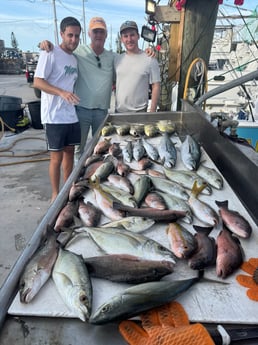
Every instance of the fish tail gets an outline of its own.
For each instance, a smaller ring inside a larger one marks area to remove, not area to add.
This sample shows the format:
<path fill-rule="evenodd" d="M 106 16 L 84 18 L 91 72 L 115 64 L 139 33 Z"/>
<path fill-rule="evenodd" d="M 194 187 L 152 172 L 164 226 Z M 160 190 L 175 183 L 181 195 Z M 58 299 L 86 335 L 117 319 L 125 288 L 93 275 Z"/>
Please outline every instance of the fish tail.
<path fill-rule="evenodd" d="M 206 270 L 202 269 L 198 271 L 198 279 L 199 281 L 212 283 L 225 284 L 227 285 L 231 283 L 219 280 L 207 278 L 205 276 L 205 271 Z"/>
<path fill-rule="evenodd" d="M 228 200 L 223 201 L 219 201 L 215 200 L 215 202 L 218 207 L 227 208 L 228 208 Z"/>
<path fill-rule="evenodd" d="M 198 187 L 197 185 L 197 181 L 195 180 L 193 185 L 192 188 L 191 192 L 196 198 L 203 190 L 203 189 L 207 187 L 208 183 L 204 182 L 203 184 Z"/>
<path fill-rule="evenodd" d="M 197 225 L 193 225 L 193 227 L 197 232 L 206 234 L 208 236 L 213 229 L 213 226 L 207 227 L 205 227 Z"/>

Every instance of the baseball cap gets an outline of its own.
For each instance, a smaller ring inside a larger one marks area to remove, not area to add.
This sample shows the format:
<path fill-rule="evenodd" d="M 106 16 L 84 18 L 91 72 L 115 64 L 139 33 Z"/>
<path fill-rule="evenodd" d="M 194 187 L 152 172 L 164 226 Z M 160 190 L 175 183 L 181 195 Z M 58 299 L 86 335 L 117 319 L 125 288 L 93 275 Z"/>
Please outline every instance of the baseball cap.
<path fill-rule="evenodd" d="M 102 29 L 107 30 L 106 25 L 106 24 L 103 18 L 99 17 L 95 17 L 91 18 L 89 25 L 89 28 L 90 30 L 95 29 Z"/>
<path fill-rule="evenodd" d="M 136 23 L 137 22 L 131 21 L 127 21 L 123 23 L 120 27 L 120 33 L 123 33 L 121 32 L 127 29 L 133 29 L 137 30 L 138 33 L 138 27 Z"/>

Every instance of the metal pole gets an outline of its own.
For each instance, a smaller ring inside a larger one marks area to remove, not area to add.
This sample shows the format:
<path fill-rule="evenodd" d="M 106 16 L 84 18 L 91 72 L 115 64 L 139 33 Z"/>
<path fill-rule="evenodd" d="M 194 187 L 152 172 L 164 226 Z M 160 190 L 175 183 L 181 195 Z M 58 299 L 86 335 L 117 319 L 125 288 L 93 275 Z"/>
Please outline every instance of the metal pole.
<path fill-rule="evenodd" d="M 85 0 L 82 0 L 83 4 L 83 32 L 84 30 L 83 35 L 83 43 L 86 44 L 86 35 L 87 37 L 86 33 L 86 29 L 85 14 Z"/>
<path fill-rule="evenodd" d="M 53 7 L 54 18 L 55 34 L 55 44 L 58 45 L 59 45 L 59 37 L 58 33 L 57 20 L 56 11 L 55 0 L 52 1 Z"/>

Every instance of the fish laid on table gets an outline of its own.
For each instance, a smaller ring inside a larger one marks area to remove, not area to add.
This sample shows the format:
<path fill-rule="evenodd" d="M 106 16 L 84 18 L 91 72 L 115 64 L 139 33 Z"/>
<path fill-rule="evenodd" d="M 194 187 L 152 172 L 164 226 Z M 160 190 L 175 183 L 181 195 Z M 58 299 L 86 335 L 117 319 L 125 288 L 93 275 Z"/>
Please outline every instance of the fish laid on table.
<path fill-rule="evenodd" d="M 171 261 L 175 264 L 174 256 L 172 252 L 168 249 L 156 241 L 148 237 L 138 233 L 134 233 L 130 231 L 123 229 L 116 228 L 90 227 L 81 227 L 74 230 L 76 234 L 87 233 L 97 245 L 102 250 L 107 254 L 127 254 L 150 260 L 166 260 Z"/>
<path fill-rule="evenodd" d="M 217 242 L 217 250 L 216 269 L 216 273 L 218 277 L 226 278 L 228 276 L 233 273 L 236 269 L 240 267 L 243 262 L 243 250 L 240 243 L 239 239 L 231 234 L 231 232 L 224 228 L 223 228 L 217 237 L 216 244 Z"/>
<path fill-rule="evenodd" d="M 198 169 L 200 162 L 201 155 L 201 151 L 199 143 L 191 136 L 190 135 L 186 135 L 186 139 L 182 142 L 180 151 L 181 155 L 181 159 L 186 168 L 190 170 L 194 170 L 194 171 Z"/>
<path fill-rule="evenodd" d="M 133 145 L 133 157 L 137 162 L 142 159 L 145 154 L 145 149 L 144 147 L 141 139 L 138 139 Z"/>
<path fill-rule="evenodd" d="M 161 133 L 163 133 L 167 132 L 169 134 L 173 134 L 175 132 L 176 128 L 175 123 L 170 120 L 159 120 L 157 123 L 157 127 Z"/>
<path fill-rule="evenodd" d="M 191 190 L 195 181 L 196 181 L 198 187 L 206 183 L 205 187 L 202 191 L 202 193 L 207 195 L 211 195 L 212 191 L 212 189 L 206 182 L 206 180 L 197 175 L 196 172 L 192 171 L 180 170 L 176 170 L 166 169 L 165 167 L 164 172 L 165 174 L 168 179 L 175 182 L 179 184 L 183 187 L 189 190 Z"/>
<path fill-rule="evenodd" d="M 215 210 L 207 203 L 198 199 L 198 195 L 200 194 L 202 190 L 208 184 L 206 183 L 199 187 L 197 186 L 197 182 L 195 181 L 191 192 L 188 201 L 194 215 L 202 222 L 210 226 L 216 226 L 219 222 L 219 217 Z"/>
<path fill-rule="evenodd" d="M 118 160 L 115 166 L 115 169 L 118 175 L 123 176 L 127 176 L 130 172 L 130 166 L 122 161 L 120 160 Z"/>
<path fill-rule="evenodd" d="M 109 136 L 115 132 L 116 130 L 115 126 L 113 126 L 113 125 L 109 123 L 110 124 L 108 124 L 104 126 L 103 127 L 101 131 L 101 135 L 104 136 Z"/>
<path fill-rule="evenodd" d="M 111 138 L 104 138 L 104 140 L 98 142 L 94 148 L 93 153 L 93 154 L 97 155 L 95 154 L 102 154 L 107 153 L 108 150 L 111 145 Z"/>
<path fill-rule="evenodd" d="M 138 178 L 133 185 L 134 189 L 134 193 L 133 195 L 136 202 L 138 206 L 139 206 L 146 196 L 150 190 L 151 185 L 151 181 L 149 177 L 145 175 L 143 175 Z"/>
<path fill-rule="evenodd" d="M 165 201 L 161 195 L 156 192 L 149 192 L 146 196 L 144 200 L 145 204 L 149 207 L 155 208 L 160 210 L 164 210 L 167 209 L 167 206 Z"/>
<path fill-rule="evenodd" d="M 172 251 L 176 257 L 182 259 L 186 259 L 190 257 L 196 251 L 197 247 L 197 242 L 196 238 L 192 233 L 182 226 L 177 223 L 170 223 L 167 228 L 167 234 L 169 239 L 170 245 Z"/>
<path fill-rule="evenodd" d="M 76 254 L 60 248 L 58 256 L 52 273 L 52 277 L 54 281 L 56 287 L 65 304 L 75 313 L 75 315 L 83 321 L 88 321 L 91 314 L 92 304 L 92 287 L 90 278 L 85 264 L 82 257 Z"/>
<path fill-rule="evenodd" d="M 132 161 L 133 157 L 133 146 L 132 141 L 128 141 L 124 147 L 122 149 L 122 154 L 124 162 L 130 163 Z"/>
<path fill-rule="evenodd" d="M 100 306 L 90 318 L 90 323 L 99 325 L 114 321 L 121 321 L 138 315 L 146 311 L 164 304 L 173 300 L 183 293 L 200 280 L 200 277 L 196 277 L 187 279 L 174 281 L 162 280 L 164 281 L 142 283 L 129 288 L 119 293 Z"/>
<path fill-rule="evenodd" d="M 100 160 L 93 162 L 85 167 L 83 178 L 84 180 L 88 180 L 95 172 L 103 163 L 103 159 L 101 160 Z"/>
<path fill-rule="evenodd" d="M 170 138 L 169 134 L 166 132 L 163 134 L 158 146 L 158 152 L 163 165 L 167 168 L 171 168 L 175 167 L 177 159 L 177 151 L 175 145 Z"/>
<path fill-rule="evenodd" d="M 193 219 L 193 216 L 192 211 L 187 201 L 170 194 L 162 192 L 159 191 L 158 193 L 162 196 L 166 204 L 168 209 L 173 210 L 182 211 L 186 212 L 186 215 L 181 220 L 189 224 L 192 223 Z"/>
<path fill-rule="evenodd" d="M 113 208 L 116 209 L 123 211 L 132 216 L 148 217 L 155 220 L 156 221 L 164 221 L 173 222 L 186 216 L 186 211 L 168 210 L 169 209 L 163 210 L 155 209 L 150 207 L 146 207 L 136 208 L 128 206 L 122 204 L 117 202 L 113 202 Z"/>
<path fill-rule="evenodd" d="M 56 240 L 57 234 L 52 228 L 48 228 L 47 234 L 39 247 L 26 265 L 24 271 L 21 276 L 19 283 L 19 291 L 20 301 L 23 303 L 29 303 L 38 293 L 44 284 L 46 283 L 50 276 L 58 254 L 58 244 Z"/>
<path fill-rule="evenodd" d="M 108 153 L 113 156 L 116 157 L 120 157 L 121 153 L 122 155 L 122 150 L 119 143 L 112 143 L 108 150 Z"/>
<path fill-rule="evenodd" d="M 114 169 L 114 163 L 113 165 L 112 161 L 104 161 L 95 171 L 90 177 L 91 182 L 92 181 L 96 181 L 97 179 L 101 181 L 106 179 L 111 173 Z"/>
<path fill-rule="evenodd" d="M 123 136 L 129 134 L 130 128 L 130 124 L 122 124 L 124 125 L 117 126 L 116 129 L 116 133 L 121 136 Z"/>
<path fill-rule="evenodd" d="M 101 189 L 105 192 L 107 193 L 120 202 L 125 205 L 133 207 L 137 207 L 137 203 L 132 194 L 131 194 L 111 185 L 109 185 L 102 183 L 101 185 Z"/>
<path fill-rule="evenodd" d="M 174 264 L 170 261 L 146 260 L 135 256 L 123 254 L 115 255 L 107 255 L 85 258 L 84 257 L 84 261 L 91 276 L 106 279 L 117 282 L 124 282 L 133 284 L 137 284 L 146 282 L 151 281 L 155 281 L 159 280 L 164 276 L 172 273 L 174 268 Z"/>
<path fill-rule="evenodd" d="M 157 148 L 153 145 L 149 143 L 146 139 L 142 138 L 142 143 L 146 152 L 147 156 L 154 161 L 158 161 L 159 157 L 159 154 Z"/>
<path fill-rule="evenodd" d="M 156 222 L 152 219 L 143 217 L 129 216 L 117 221 L 111 222 L 101 225 L 101 227 L 109 227 L 114 228 L 112 227 L 124 228 L 133 232 L 141 232 L 146 230 L 150 228 Z"/>
<path fill-rule="evenodd" d="M 68 201 L 66 205 L 62 208 L 58 215 L 54 226 L 54 230 L 56 231 L 60 231 L 62 227 L 68 227 L 73 223 L 74 217 L 75 215 L 76 217 L 78 213 L 79 201 L 77 200 L 73 201 Z"/>
<path fill-rule="evenodd" d="M 188 260 L 188 264 L 191 269 L 197 270 L 201 270 L 207 267 L 215 265 L 216 261 L 217 251 L 216 242 L 214 238 L 210 236 L 209 235 L 213 228 L 211 227 L 206 227 L 194 226 L 194 228 L 197 232 L 194 236 L 197 242 L 197 248 L 195 252 L 193 254 Z"/>
<path fill-rule="evenodd" d="M 70 189 L 68 197 L 69 201 L 73 201 L 81 197 L 84 192 L 88 189 L 88 181 L 84 180 L 80 180 L 79 182 L 73 183 Z"/>
<path fill-rule="evenodd" d="M 113 203 L 115 199 L 112 195 L 104 191 L 101 187 L 99 183 L 100 182 L 91 182 L 91 188 L 93 189 L 95 197 L 96 202 L 98 207 L 106 217 L 114 221 L 114 220 L 118 220 L 124 217 L 124 212 L 120 210 L 117 210 L 113 208 Z"/>
<path fill-rule="evenodd" d="M 159 131 L 156 125 L 156 124 L 151 123 L 153 124 L 145 124 L 144 127 L 144 132 L 147 137 L 153 137 L 157 135 L 158 135 Z"/>
<path fill-rule="evenodd" d="M 231 231 L 238 236 L 244 238 L 248 238 L 250 237 L 252 232 L 252 228 L 249 222 L 238 212 L 234 210 L 229 209 L 228 206 L 228 200 L 224 200 L 226 201 L 215 201 L 215 202 L 219 208 L 219 213 L 225 226 Z"/>
<path fill-rule="evenodd" d="M 89 201 L 86 202 L 86 203 L 82 200 L 79 201 L 79 206 L 78 211 L 79 217 L 85 226 L 96 226 L 99 224 L 101 216 L 102 213 L 101 213 L 100 209 L 99 209 Z"/>
<path fill-rule="evenodd" d="M 134 160 L 130 163 L 130 166 L 131 170 L 136 170 L 141 171 L 151 167 L 153 163 L 148 157 L 143 157 L 143 158 L 138 161 L 138 162 Z"/>
<path fill-rule="evenodd" d="M 215 169 L 207 167 L 202 164 L 201 164 L 196 172 L 197 174 L 198 175 L 207 181 L 209 185 L 210 185 L 216 189 L 221 190 L 223 187 L 223 178 Z"/>
<path fill-rule="evenodd" d="M 154 186 L 155 190 L 170 194 L 171 195 L 175 196 L 184 200 L 188 200 L 189 196 L 187 192 L 184 187 L 177 183 L 161 177 L 157 177 L 149 175 L 148 175 L 150 179 L 153 186 Z"/>
<path fill-rule="evenodd" d="M 110 183 L 114 186 L 131 194 L 135 193 L 134 192 L 134 188 L 130 180 L 126 177 L 118 175 L 112 174 L 110 174 L 107 179 Z"/>
<path fill-rule="evenodd" d="M 135 137 L 138 136 L 142 136 L 144 133 L 144 124 L 132 124 L 130 127 L 129 133 L 133 136 Z"/>

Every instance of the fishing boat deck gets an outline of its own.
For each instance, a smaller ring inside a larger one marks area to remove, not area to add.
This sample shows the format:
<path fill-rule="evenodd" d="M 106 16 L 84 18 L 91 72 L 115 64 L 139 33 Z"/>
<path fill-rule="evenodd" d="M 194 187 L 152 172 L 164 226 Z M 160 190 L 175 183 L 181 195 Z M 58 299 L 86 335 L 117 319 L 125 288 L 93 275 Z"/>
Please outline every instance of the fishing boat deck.
<path fill-rule="evenodd" d="M 20 336 L 29 337 L 31 343 L 38 344 L 43 340 L 54 344 L 53 338 L 62 344 L 102 344 L 106 343 L 119 344 L 126 344 L 118 332 L 116 323 L 103 326 L 92 326 L 75 319 L 66 309 L 56 294 L 52 286 L 41 291 L 43 294 L 37 303 L 27 307 L 32 309 L 32 313 L 20 308 L 17 298 L 12 304 L 0 337 L 0 343 L 4 345 L 14 340 L 19 345 Z M 11 192 L 20 192 L 15 196 L 10 197 L 10 201 L 15 200 L 16 213 L 23 217 L 23 221 L 19 219 L 15 224 L 24 223 L 29 230 L 25 235 L 17 236 L 17 229 L 13 229 L 9 241 L 13 245 L 7 249 L 5 253 L 13 251 L 14 242 L 13 238 L 16 238 L 16 257 L 12 259 L 5 273 L 9 273 L 11 267 L 19 257 L 19 253 L 23 255 L 28 249 L 25 244 L 29 241 L 30 246 L 36 245 L 38 236 L 47 223 L 52 223 L 67 198 L 67 194 L 72 182 L 78 174 L 79 166 L 74 172 L 54 204 L 50 207 L 47 195 L 50 195 L 47 170 L 48 162 L 42 162 L 29 165 L 15 166 L 15 168 L 4 168 L 6 179 L 0 182 L 6 190 L 8 185 L 7 177 L 10 176 L 18 182 Z M 249 307 L 244 303 L 240 311 L 238 300 L 229 306 L 226 313 L 221 311 L 229 301 L 225 301 L 220 288 L 208 288 L 201 285 L 193 287 L 193 294 L 200 293 L 210 297 L 207 301 L 207 310 L 213 319 L 208 319 L 201 316 L 192 317 L 192 321 L 208 322 L 208 327 L 213 327 L 213 323 L 221 322 L 245 325 L 258 324 L 256 306 L 248 301 Z M 185 297 L 188 302 L 184 304 L 184 296 L 178 300 L 183 304 L 191 317 L 195 298 L 191 298 L 191 292 Z M 232 201 L 239 206 L 256 230 L 257 226 L 234 192 Z M 180 132 L 183 137 L 185 130 L 191 131 L 195 127 L 194 118 L 189 121 L 188 126 L 182 126 Z M 99 138 L 96 137 L 82 159 L 81 163 L 90 152 Z M 107 283 L 104 298 L 108 293 L 112 295 L 112 283 Z M 127 121 L 126 117 L 122 118 L 115 115 L 107 119 Z M 227 196 L 231 196 L 232 191 L 230 185 L 226 183 Z M 245 300 L 245 289 L 238 287 L 241 292 L 241 301 Z M 213 152 L 212 157 L 215 162 L 221 158 Z M 182 113 L 177 113 L 178 123 L 182 122 Z M 252 242 L 257 246 L 257 233 L 252 238 Z M 222 309 L 217 304 L 218 296 L 221 297 Z M 38 181 L 33 183 L 31 175 L 38 176 Z M 229 313 L 231 309 L 235 310 L 234 317 Z M 11 274 L 5 283 L 10 284 Z M 142 116 L 143 122 L 150 117 Z M 242 314 L 245 310 L 249 312 L 247 316 Z M 218 314 L 226 319 L 217 319 Z M 6 278 L 7 274 L 3 274 L 0 279 Z M 13 209 L 11 202 L 8 210 Z M 200 133 L 199 138 L 202 142 L 203 138 Z M 29 222 L 25 223 L 29 216 L 31 218 Z M 4 284 L 1 293 L 5 293 Z M 253 250 L 247 254 L 254 255 Z M 24 229 L 20 229 L 19 233 L 23 233 Z M 8 207 L 4 209 L 6 215 Z M 218 144 L 216 138 L 214 145 Z M 223 164 L 222 171 L 226 168 Z M 4 229 L 9 228 L 4 224 Z M 10 297 L 7 293 L 4 297 Z M 61 306 L 59 310 L 56 305 Z M 215 164 L 210 160 L 211 165 Z M 254 213 L 251 207 L 252 216 Z M 137 119 L 139 123 L 139 113 Z M 21 189 L 21 185 L 26 187 Z M 163 232 L 163 242 L 165 240 Z M 14 217 L 11 222 L 14 223 Z M 244 344 L 248 344 L 245 340 Z"/>

